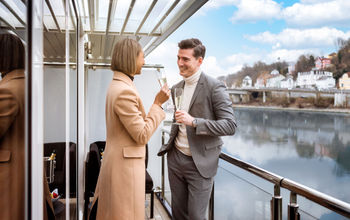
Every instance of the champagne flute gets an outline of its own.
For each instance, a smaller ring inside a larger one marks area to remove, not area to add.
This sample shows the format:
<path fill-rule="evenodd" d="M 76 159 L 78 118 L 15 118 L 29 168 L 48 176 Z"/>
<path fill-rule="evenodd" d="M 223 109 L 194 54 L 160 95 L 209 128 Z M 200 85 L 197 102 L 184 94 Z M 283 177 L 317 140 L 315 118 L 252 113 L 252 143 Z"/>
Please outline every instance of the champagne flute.
<path fill-rule="evenodd" d="M 167 82 L 166 74 L 165 73 L 164 68 L 157 68 L 155 72 L 157 77 L 158 82 L 160 86 L 161 89 Z M 171 99 L 171 95 L 169 99 L 169 100 L 166 101 L 166 103 L 164 103 L 164 110 L 169 113 L 174 111 L 174 107 L 173 107 Z"/>
<path fill-rule="evenodd" d="M 175 105 L 175 109 L 176 107 L 175 111 L 177 110 L 181 110 L 182 106 L 183 96 L 183 88 L 175 88 L 174 91 Z M 181 123 L 180 123 L 176 122 L 172 124 L 181 125 Z"/>
<path fill-rule="evenodd" d="M 157 68 L 156 74 L 157 72 L 157 78 L 161 88 L 167 83 L 167 79 L 163 68 Z"/>

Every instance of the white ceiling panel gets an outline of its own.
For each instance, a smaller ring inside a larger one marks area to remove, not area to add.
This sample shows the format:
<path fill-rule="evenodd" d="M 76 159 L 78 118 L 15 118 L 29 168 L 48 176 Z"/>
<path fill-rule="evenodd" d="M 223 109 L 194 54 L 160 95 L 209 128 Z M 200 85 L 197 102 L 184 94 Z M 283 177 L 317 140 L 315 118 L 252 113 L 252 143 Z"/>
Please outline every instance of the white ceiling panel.
<path fill-rule="evenodd" d="M 91 42 L 92 48 L 92 53 L 85 62 L 110 62 L 110 54 L 114 44 L 119 40 L 125 37 L 130 37 L 139 41 L 145 51 L 146 56 L 152 51 L 209 0 L 70 0 L 70 13 L 74 12 L 72 4 L 76 7 L 80 17 L 80 22 L 87 37 L 85 39 Z M 54 60 L 55 56 L 61 60 L 63 59 L 62 46 L 65 30 L 65 19 L 64 0 L 43 0 L 44 4 L 44 31 L 45 39 L 44 46 L 47 44 L 45 51 L 45 57 Z M 0 28 L 5 28 L 14 30 L 19 29 L 23 30 L 25 22 L 25 10 L 26 12 L 25 4 L 20 0 L 2 0 L 0 4 Z M 69 32 L 74 33 L 76 26 L 74 17 L 69 19 Z"/>

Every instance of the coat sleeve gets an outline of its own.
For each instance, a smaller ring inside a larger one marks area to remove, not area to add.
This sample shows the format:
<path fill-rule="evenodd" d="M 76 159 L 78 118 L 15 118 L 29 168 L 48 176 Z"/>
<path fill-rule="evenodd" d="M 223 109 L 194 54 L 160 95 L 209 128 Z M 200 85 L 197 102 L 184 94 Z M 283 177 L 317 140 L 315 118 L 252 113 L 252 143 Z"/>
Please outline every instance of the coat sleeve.
<path fill-rule="evenodd" d="M 18 103 L 17 103 L 15 98 L 12 93 L 8 90 L 3 88 L 0 88 L 0 139 L 4 135 L 11 125 L 15 119 L 17 114 L 18 114 Z"/>
<path fill-rule="evenodd" d="M 165 114 L 161 107 L 157 105 L 153 104 L 150 109 L 149 112 L 145 118 L 143 118 L 139 101 L 139 97 L 135 91 L 130 89 L 124 89 L 118 96 L 114 102 L 113 107 L 115 113 L 119 116 L 120 120 L 130 135 L 136 143 L 144 145 L 148 142 L 150 138 L 161 122 L 165 118 Z"/>
<path fill-rule="evenodd" d="M 216 120 L 210 120 L 201 118 L 197 118 L 197 122 L 196 133 L 198 135 L 223 136 L 232 135 L 235 133 L 237 127 L 234 115 L 232 103 L 226 91 L 225 92 L 225 87 L 222 83 L 218 83 L 213 89 L 211 94 L 212 108 L 216 117 Z"/>

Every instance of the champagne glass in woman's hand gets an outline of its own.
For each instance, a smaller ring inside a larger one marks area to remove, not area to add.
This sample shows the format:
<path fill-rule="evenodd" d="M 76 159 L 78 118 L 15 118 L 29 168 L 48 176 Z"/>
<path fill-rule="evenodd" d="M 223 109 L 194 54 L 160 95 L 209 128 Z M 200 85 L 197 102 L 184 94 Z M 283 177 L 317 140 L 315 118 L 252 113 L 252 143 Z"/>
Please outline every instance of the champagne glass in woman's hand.
<path fill-rule="evenodd" d="M 158 82 L 160 86 L 160 88 L 163 88 L 166 83 L 167 85 L 167 80 L 166 75 L 164 69 L 165 68 L 157 68 L 155 72 L 157 77 Z M 165 111 L 165 112 L 172 113 L 174 112 L 174 108 L 172 104 L 171 95 L 169 99 L 169 100 L 165 102 L 163 106 Z"/>
<path fill-rule="evenodd" d="M 161 88 L 167 83 L 167 79 L 163 68 L 157 68 L 156 75 L 157 73 L 157 79 L 159 83 Z"/>

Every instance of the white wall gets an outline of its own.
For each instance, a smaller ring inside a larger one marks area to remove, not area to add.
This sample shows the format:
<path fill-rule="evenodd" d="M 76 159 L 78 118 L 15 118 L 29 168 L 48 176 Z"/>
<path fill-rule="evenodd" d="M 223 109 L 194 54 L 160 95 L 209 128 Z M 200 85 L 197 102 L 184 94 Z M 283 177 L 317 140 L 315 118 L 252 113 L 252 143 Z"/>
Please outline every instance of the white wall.
<path fill-rule="evenodd" d="M 53 142 L 65 142 L 65 101 L 65 68 L 56 67 L 48 66 L 44 66 L 44 143 Z M 77 82 L 76 71 L 71 69 L 70 74 L 70 140 L 75 143 L 77 143 L 77 133 L 76 129 L 77 125 L 77 92 L 76 86 Z"/>

